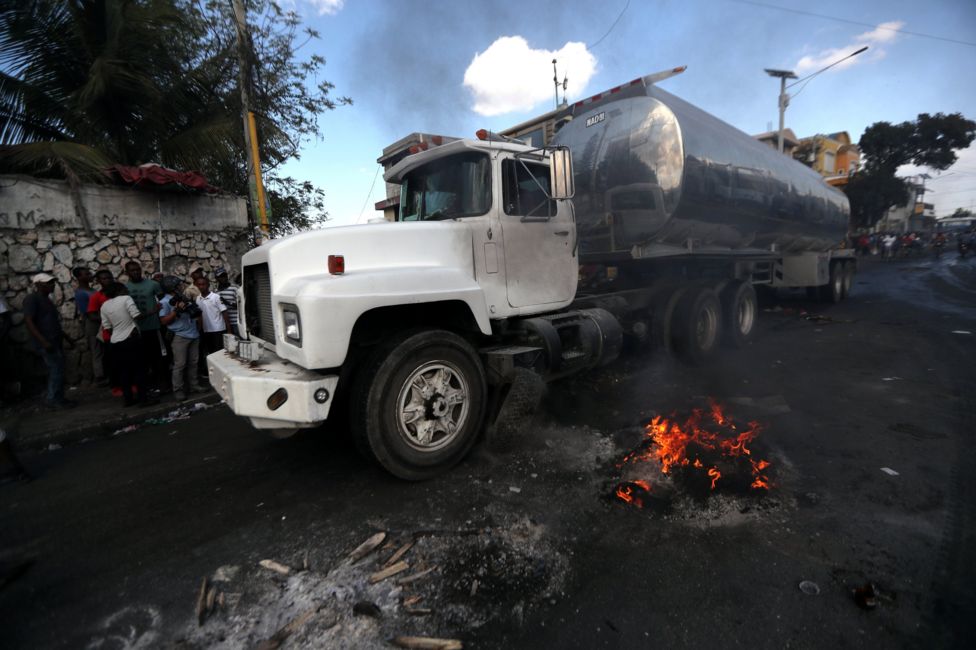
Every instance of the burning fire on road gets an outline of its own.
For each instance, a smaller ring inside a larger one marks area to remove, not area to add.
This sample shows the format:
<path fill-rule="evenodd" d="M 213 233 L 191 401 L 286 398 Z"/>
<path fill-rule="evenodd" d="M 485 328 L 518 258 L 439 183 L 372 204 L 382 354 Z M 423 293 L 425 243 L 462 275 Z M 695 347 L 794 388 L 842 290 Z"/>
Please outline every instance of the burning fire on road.
<path fill-rule="evenodd" d="M 725 491 L 739 493 L 765 493 L 773 485 L 770 476 L 771 463 L 753 453 L 752 445 L 761 430 L 760 424 L 754 421 L 741 425 L 732 420 L 717 402 L 711 400 L 707 409 L 693 409 L 690 415 L 683 419 L 673 414 L 669 417 L 655 416 L 644 428 L 643 437 L 638 447 L 626 455 L 616 466 L 621 470 L 640 467 L 646 463 L 659 467 L 660 474 L 671 482 L 680 485 L 693 496 L 706 498 L 713 492 Z M 641 508 L 645 507 L 654 491 L 652 483 L 644 478 L 620 482 L 614 489 L 614 497 L 626 503 Z"/>

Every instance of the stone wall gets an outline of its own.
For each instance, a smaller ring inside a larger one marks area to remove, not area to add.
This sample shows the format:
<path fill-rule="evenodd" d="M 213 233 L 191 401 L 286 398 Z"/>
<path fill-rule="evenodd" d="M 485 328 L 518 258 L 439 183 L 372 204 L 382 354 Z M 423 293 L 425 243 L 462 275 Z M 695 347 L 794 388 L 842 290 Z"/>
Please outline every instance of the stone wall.
<path fill-rule="evenodd" d="M 83 337 L 82 321 L 76 316 L 72 267 L 84 266 L 94 271 L 105 267 L 124 282 L 123 267 L 129 260 L 139 261 L 148 276 L 160 268 L 164 273 L 187 277 L 191 267 L 202 266 L 212 278 L 212 270 L 222 266 L 238 273 L 241 257 L 249 247 L 245 200 L 236 197 L 196 195 L 112 187 L 84 186 L 81 197 L 87 213 L 85 221 L 76 214 L 66 183 L 0 175 L 0 292 L 16 311 L 2 360 L 7 382 L 12 381 L 5 368 L 16 368 L 27 392 L 36 392 L 43 381 L 45 369 L 29 346 L 29 336 L 19 310 L 29 290 L 31 275 L 43 271 L 57 278 L 53 300 L 58 307 L 67 337 L 75 343 L 74 349 L 66 348 L 68 383 L 75 384 L 91 379 L 90 358 Z"/>

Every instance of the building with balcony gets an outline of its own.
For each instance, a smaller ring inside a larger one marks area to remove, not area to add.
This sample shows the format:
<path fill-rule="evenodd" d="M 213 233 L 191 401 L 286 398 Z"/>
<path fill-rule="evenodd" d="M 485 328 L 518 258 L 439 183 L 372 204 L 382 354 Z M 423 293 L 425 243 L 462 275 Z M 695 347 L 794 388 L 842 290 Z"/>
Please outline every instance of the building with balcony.
<path fill-rule="evenodd" d="M 839 188 L 846 184 L 851 174 L 858 170 L 860 163 L 860 150 L 851 140 L 850 135 L 845 131 L 825 134 L 820 134 L 800 139 L 792 157 L 809 166 L 822 175 L 828 184 Z"/>

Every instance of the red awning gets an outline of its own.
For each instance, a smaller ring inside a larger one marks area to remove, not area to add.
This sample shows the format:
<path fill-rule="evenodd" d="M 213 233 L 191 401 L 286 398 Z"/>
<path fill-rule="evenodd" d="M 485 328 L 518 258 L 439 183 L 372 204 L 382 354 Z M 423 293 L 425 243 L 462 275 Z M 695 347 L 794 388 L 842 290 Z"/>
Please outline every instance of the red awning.
<path fill-rule="evenodd" d="M 131 166 L 115 165 L 108 169 L 107 173 L 127 184 L 146 187 L 151 186 L 158 186 L 177 185 L 188 189 L 215 194 L 219 189 L 210 185 L 202 174 L 194 171 L 184 172 L 163 167 L 152 163 L 138 166 Z"/>

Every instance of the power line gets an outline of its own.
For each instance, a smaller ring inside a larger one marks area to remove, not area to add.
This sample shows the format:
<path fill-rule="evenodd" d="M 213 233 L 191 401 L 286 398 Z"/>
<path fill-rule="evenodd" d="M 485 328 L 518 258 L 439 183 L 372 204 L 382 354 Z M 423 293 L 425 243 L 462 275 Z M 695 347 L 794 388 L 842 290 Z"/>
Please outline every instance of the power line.
<path fill-rule="evenodd" d="M 976 47 L 976 42 L 972 42 L 895 28 L 883 27 L 875 24 L 858 21 L 802 10 L 784 7 L 751 0 L 729 0 L 741 4 L 745 4 L 797 14 L 815 17 L 833 21 L 885 30 L 893 32 L 959 44 L 972 47 Z"/>
<path fill-rule="evenodd" d="M 627 0 L 626 4 L 605 34 L 599 38 L 596 42 L 588 46 L 588 49 L 593 49 L 598 45 L 611 33 L 618 23 L 629 6 L 631 0 Z"/>
<path fill-rule="evenodd" d="M 372 195 L 376 180 L 381 166 L 377 165 L 371 185 L 369 191 L 365 200 L 358 218 L 357 219 L 361 218 Z"/>

